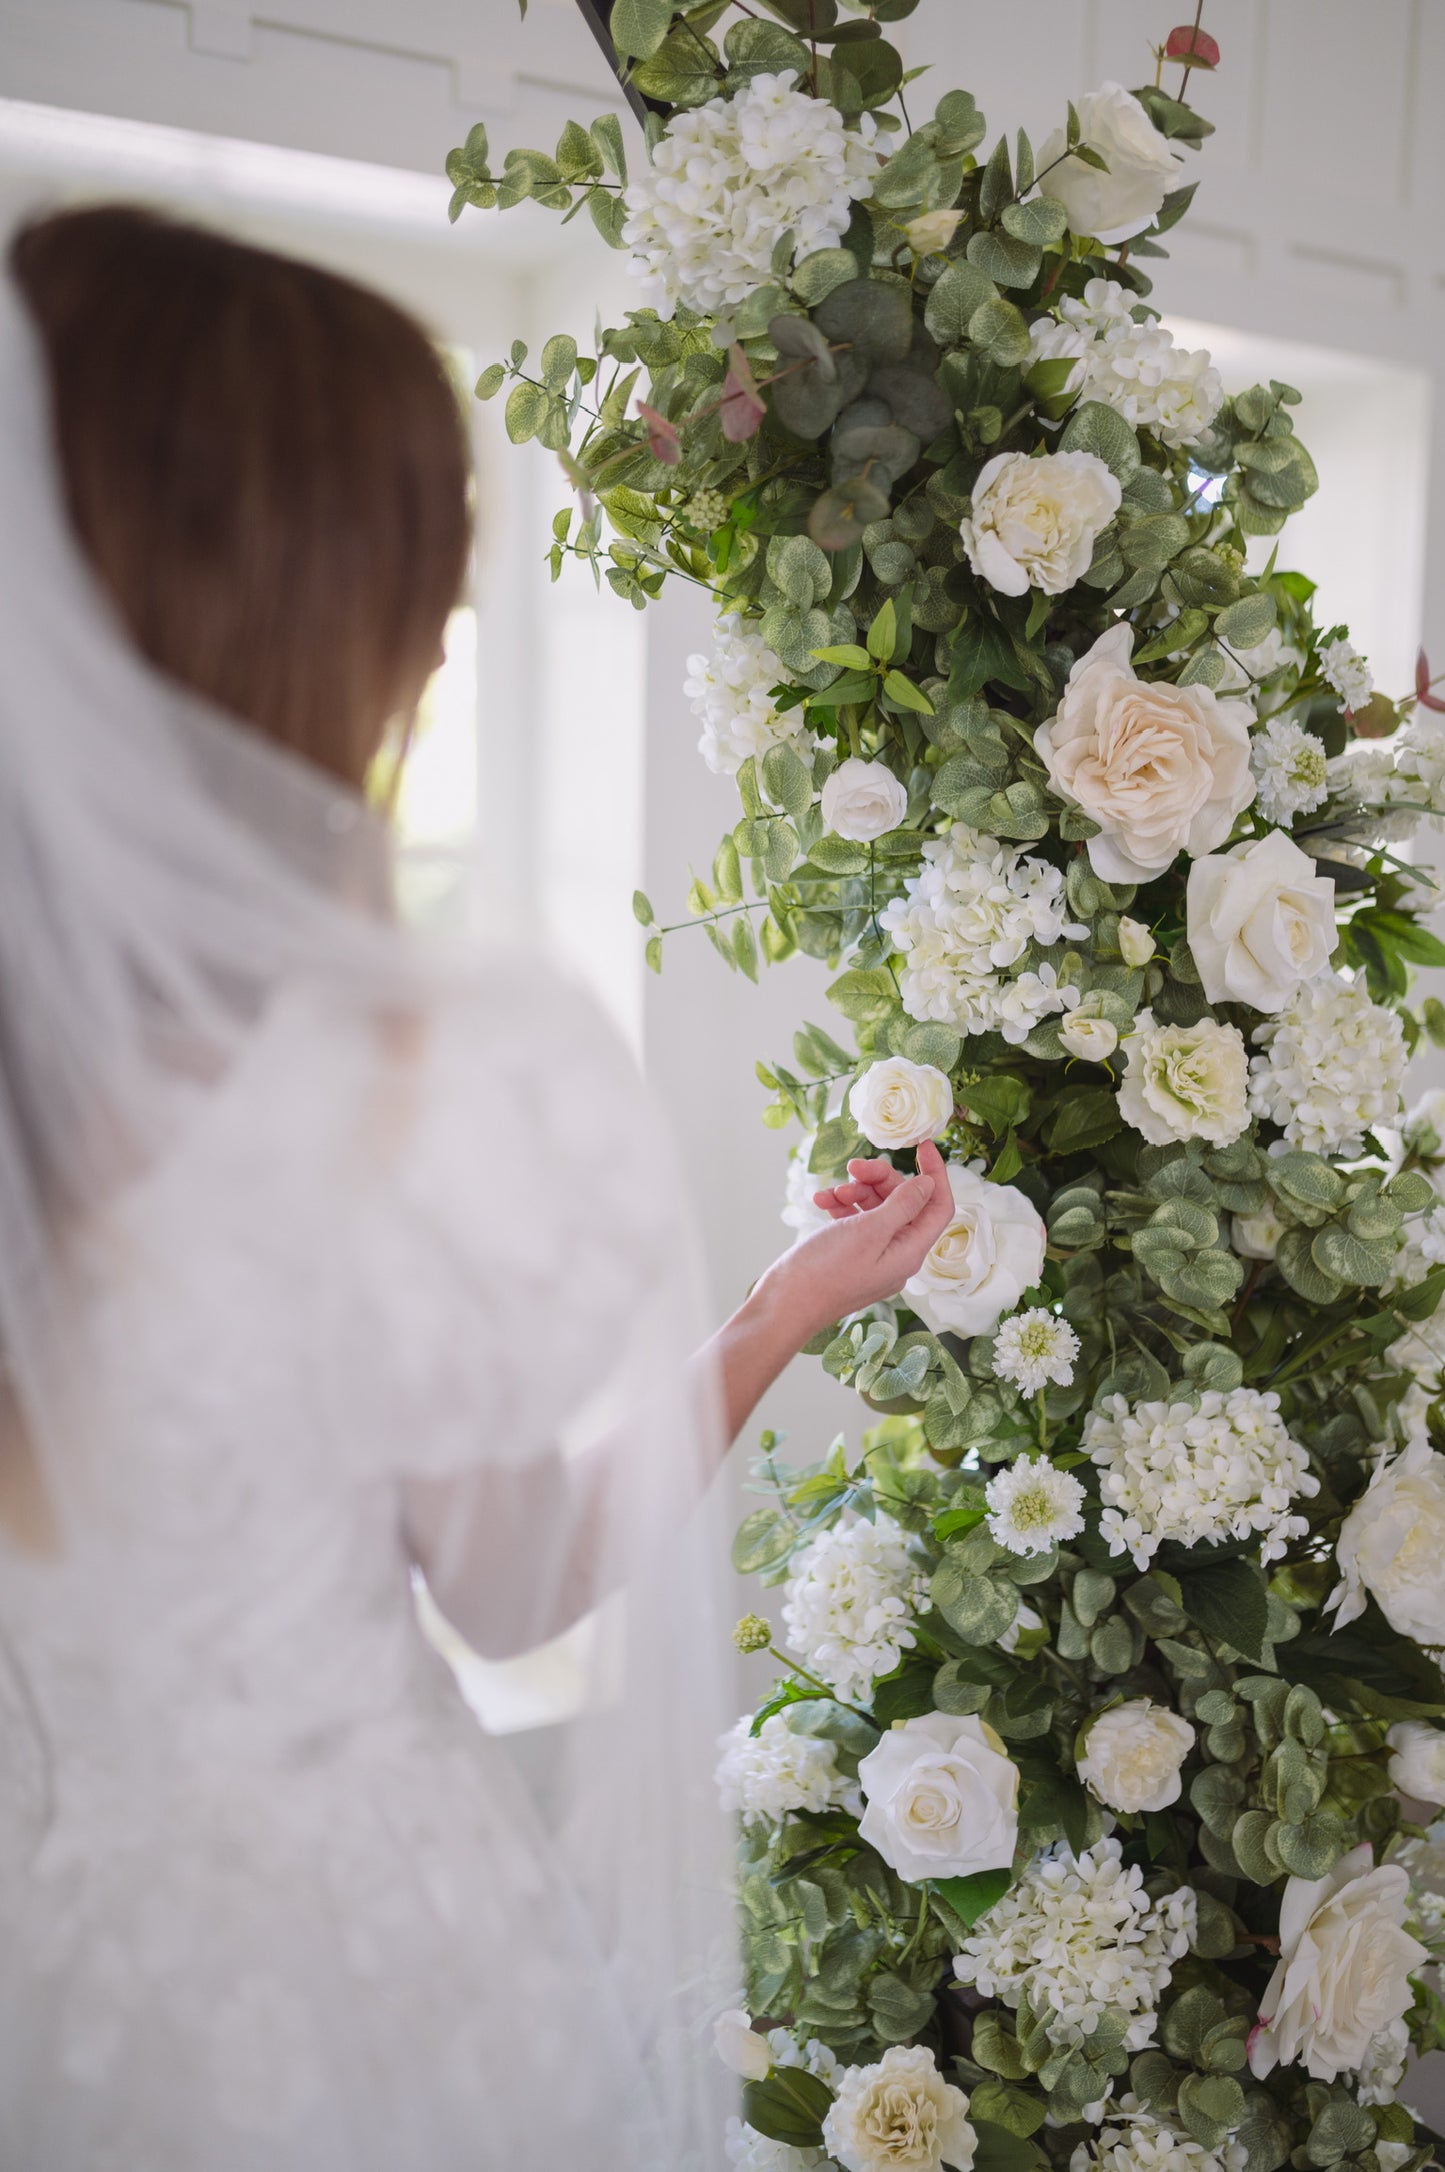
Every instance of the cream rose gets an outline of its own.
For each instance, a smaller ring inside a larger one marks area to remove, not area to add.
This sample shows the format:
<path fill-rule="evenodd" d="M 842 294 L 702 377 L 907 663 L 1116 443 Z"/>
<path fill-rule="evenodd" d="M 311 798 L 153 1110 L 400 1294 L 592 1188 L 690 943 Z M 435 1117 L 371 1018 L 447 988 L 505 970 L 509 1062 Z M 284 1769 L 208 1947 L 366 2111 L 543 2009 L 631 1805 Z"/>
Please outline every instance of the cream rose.
<path fill-rule="evenodd" d="M 1038 153 L 1039 172 L 1047 171 L 1047 192 L 1064 205 L 1072 230 L 1111 244 L 1136 236 L 1152 223 L 1179 177 L 1179 161 L 1137 98 L 1116 82 L 1107 82 L 1078 100 L 1076 106 L 1082 142 L 1102 156 L 1109 170 L 1103 171 L 1074 156 L 1065 156 L 1068 141 L 1062 129 L 1053 133 Z"/>
<path fill-rule="evenodd" d="M 981 469 L 973 487 L 971 516 L 962 520 L 960 532 L 974 573 L 1000 593 L 1021 597 L 1032 586 L 1048 594 L 1059 594 L 1074 586 L 1088 569 L 1098 535 L 1113 518 L 1121 502 L 1121 485 L 1101 459 L 1092 453 L 1074 451 L 1039 455 L 1013 452 L 993 456 Z"/>
<path fill-rule="evenodd" d="M 773 2066 L 773 2056 L 766 2038 L 752 2028 L 750 2018 L 744 2009 L 731 2009 L 718 2016 L 714 2023 L 714 2042 L 717 2053 L 723 2064 L 746 2080 L 759 2081 L 767 2078 Z"/>
<path fill-rule="evenodd" d="M 1267 2076 L 1277 2064 L 1303 2063 L 1311 2078 L 1327 2082 L 1359 2067 L 1374 2036 L 1400 2020 L 1412 2003 L 1411 1973 L 1429 1959 L 1428 1950 L 1402 1928 L 1410 1885 L 1405 1870 L 1395 1863 L 1373 1868 L 1370 1844 L 1364 1843 L 1345 1854 L 1329 1873 L 1317 1880 L 1287 1879 L 1280 1914 L 1280 1957 L 1262 2001 L 1259 2022 L 1249 2040 L 1249 2064 L 1256 2077 Z"/>
<path fill-rule="evenodd" d="M 1286 1226 L 1273 1212 L 1264 1210 L 1250 1215 L 1233 1215 L 1231 1222 L 1231 1241 L 1236 1254 L 1243 1258 L 1265 1261 L 1274 1259 Z"/>
<path fill-rule="evenodd" d="M 1120 952 L 1125 964 L 1132 969 L 1141 969 L 1154 957 L 1157 947 L 1151 932 L 1147 927 L 1127 916 L 1121 916 L 1118 923 L 1118 937 Z"/>
<path fill-rule="evenodd" d="M 1182 850 L 1195 857 L 1211 852 L 1226 840 L 1238 813 L 1253 800 L 1256 786 L 1249 763 L 1251 707 L 1243 701 L 1219 698 L 1205 686 L 1139 681 L 1131 666 L 1133 628 L 1122 622 L 1108 629 L 1072 667 L 1058 711 L 1034 736 L 1054 789 L 1100 826 L 1087 848 L 1094 870 L 1107 882 L 1141 882 L 1165 871 Z"/>
<path fill-rule="evenodd" d="M 1415 1800 L 1437 1806 L 1445 1806 L 1445 1730 L 1418 1721 L 1395 1722 L 1388 1730 L 1387 1739 L 1392 1752 L 1389 1764 L 1390 1781 L 1400 1793 Z"/>
<path fill-rule="evenodd" d="M 873 1146 L 887 1150 L 902 1150 L 939 1136 L 953 1119 L 954 1095 L 948 1076 L 934 1066 L 917 1064 L 899 1055 L 875 1062 L 851 1087 L 848 1106 L 859 1129 Z"/>
<path fill-rule="evenodd" d="M 975 1716 L 958 1717 L 934 1713 L 896 1723 L 858 1766 L 858 1781 L 867 1803 L 859 1827 L 861 1835 L 905 1881 L 955 1877 L 1011 1865 L 1017 1840 L 1018 1772 L 996 1735 Z"/>
<path fill-rule="evenodd" d="M 885 763 L 849 758 L 829 775 L 821 791 L 821 812 L 826 828 L 842 838 L 857 842 L 870 842 L 900 825 L 908 808 L 908 793 Z"/>
<path fill-rule="evenodd" d="M 1076 1013 L 1068 1017 L 1060 1029 L 1060 1042 L 1070 1055 L 1101 1063 L 1114 1053 L 1119 1041 L 1118 1029 L 1107 1019 Z"/>
<path fill-rule="evenodd" d="M 1037 1209 L 1018 1188 L 989 1182 L 974 1167 L 951 1163 L 947 1171 L 955 1205 L 954 1217 L 903 1292 L 912 1306 L 935 1332 L 948 1330 L 966 1337 L 987 1334 L 1039 1278 L 1045 1257 L 1046 1231 Z"/>
<path fill-rule="evenodd" d="M 1134 1030 L 1124 1042 L 1126 1065 L 1118 1094 L 1121 1116 L 1153 1146 L 1200 1137 L 1219 1147 L 1233 1142 L 1248 1128 L 1248 1058 L 1243 1038 L 1236 1028 L 1206 1019 L 1188 1027 L 1156 1024 L 1149 1010 L 1139 1012 Z"/>
<path fill-rule="evenodd" d="M 955 2172 L 970 2172 L 978 2140 L 968 2118 L 969 2096 L 942 2077 L 931 2052 L 921 2046 L 892 2045 L 877 2064 L 843 2069 L 836 2097 L 823 2124 L 823 2144 L 830 2157 L 850 2172 Z"/>
<path fill-rule="evenodd" d="M 904 224 L 902 230 L 910 248 L 920 257 L 946 250 L 964 216 L 961 210 L 939 209 L 918 215 Z"/>
<path fill-rule="evenodd" d="M 1259 839 L 1244 842 L 1226 853 L 1196 859 L 1189 872 L 1187 887 L 1187 938 L 1207 999 L 1245 1003 L 1263 1012 L 1278 1012 L 1299 984 L 1325 971 L 1336 942 L 1334 880 L 1316 873 L 1316 863 L 1281 830 L 1275 828 Z"/>
<path fill-rule="evenodd" d="M 1182 1789 L 1181 1769 L 1195 1742 L 1195 1729 L 1184 1718 L 1146 1699 L 1135 1699 L 1101 1713 L 1088 1729 L 1083 1752 L 1076 1765 L 1079 1778 L 1104 1805 L 1117 1812 L 1132 1813 L 1161 1810 L 1179 1799 Z"/>
<path fill-rule="evenodd" d="M 1432 1451 L 1424 1437 L 1417 1437 L 1389 1462 L 1382 1457 L 1364 1493 L 1345 1518 L 1335 1549 L 1343 1580 L 1326 1603 L 1326 1610 L 1337 1609 L 1337 1626 L 1344 1626 L 1364 1611 L 1366 1593 L 1373 1595 L 1392 1628 L 1420 1643 L 1433 1646 L 1445 1643 L 1445 1576 L 1440 1572 L 1445 1553 L 1445 1457 Z"/>

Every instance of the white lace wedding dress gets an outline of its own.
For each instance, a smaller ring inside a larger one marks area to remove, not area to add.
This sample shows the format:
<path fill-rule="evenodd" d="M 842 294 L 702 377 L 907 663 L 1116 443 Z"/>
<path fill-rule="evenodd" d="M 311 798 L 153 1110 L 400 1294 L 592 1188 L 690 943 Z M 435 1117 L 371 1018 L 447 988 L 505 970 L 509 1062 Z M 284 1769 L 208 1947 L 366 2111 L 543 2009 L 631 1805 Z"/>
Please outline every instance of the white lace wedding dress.
<path fill-rule="evenodd" d="M 587 1575 L 568 1589 L 578 1536 L 568 1468 L 550 1446 L 666 1273 L 669 1205 L 647 1181 L 646 1106 L 618 1047 L 581 1002 L 543 977 L 489 973 L 388 1047 L 388 1031 L 325 999 L 283 995 L 228 1078 L 194 1092 L 174 1148 L 75 1234 L 85 1294 L 69 1332 L 105 1436 L 82 1439 L 57 1556 L 0 1546 L 0 2166 L 7 2172 L 624 2172 L 679 2172 L 646 2072 L 649 2051 L 588 1894 L 498 1743 L 484 1736 L 416 1624 L 404 1524 L 409 1484 L 465 1534 L 449 1575 L 468 1600 L 470 1632 L 501 1654 L 547 1637 L 588 1604 Z M 614 1867 L 619 1909 L 694 1877 L 681 1797 L 635 1845 L 674 1853 Z M 592 1739 L 636 1760 L 620 1703 Z M 703 2057 L 681 2040 L 668 2061 Z"/>

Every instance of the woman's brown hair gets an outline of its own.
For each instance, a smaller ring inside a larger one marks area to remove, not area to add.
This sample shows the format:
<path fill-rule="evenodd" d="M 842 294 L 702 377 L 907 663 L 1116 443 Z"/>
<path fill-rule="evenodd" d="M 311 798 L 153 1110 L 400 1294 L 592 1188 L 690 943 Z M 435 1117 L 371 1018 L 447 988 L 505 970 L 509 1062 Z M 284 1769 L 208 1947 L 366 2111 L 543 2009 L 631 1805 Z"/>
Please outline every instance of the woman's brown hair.
<path fill-rule="evenodd" d="M 470 542 L 469 455 L 460 405 L 439 354 L 418 323 L 377 294 L 321 269 L 126 205 L 63 211 L 27 226 L 12 245 L 11 267 L 41 332 L 49 366 L 58 447 L 71 520 L 89 559 L 140 649 L 159 669 L 351 785 L 361 787 L 391 717 L 416 701 L 462 584 Z"/>

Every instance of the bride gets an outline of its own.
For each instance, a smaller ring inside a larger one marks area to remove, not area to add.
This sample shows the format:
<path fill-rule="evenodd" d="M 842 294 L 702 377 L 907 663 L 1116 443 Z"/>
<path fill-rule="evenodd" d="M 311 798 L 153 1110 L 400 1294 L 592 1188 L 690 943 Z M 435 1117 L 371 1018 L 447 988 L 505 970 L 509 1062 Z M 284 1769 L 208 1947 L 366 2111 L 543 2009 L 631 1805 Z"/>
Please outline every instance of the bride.
<path fill-rule="evenodd" d="M 710 1795 L 711 1750 L 728 1713 L 725 1596 L 702 1502 L 723 1449 L 792 1354 L 824 1325 L 902 1287 L 953 1212 L 931 1148 L 913 1180 L 871 1163 L 821 1200 L 835 1221 L 780 1260 L 699 1356 L 690 1359 L 692 1269 L 681 1190 L 656 1110 L 597 1013 L 514 939 L 481 955 L 406 932 L 393 910 L 390 838 L 362 794 L 391 719 L 416 705 L 470 546 L 464 427 L 422 332 L 383 300 L 321 271 L 120 207 L 56 215 L 21 234 L 0 287 L 0 1520 L 0 2166 L 14 2172 L 672 2172 L 716 2162 L 728 2079 L 706 2054 L 704 2021 L 730 1987 L 727 1876 Z M 588 1656 L 574 1711 L 518 1759 L 479 1729 L 416 1623 L 413 1578 L 481 1654 L 519 1654 L 569 1631 Z"/>

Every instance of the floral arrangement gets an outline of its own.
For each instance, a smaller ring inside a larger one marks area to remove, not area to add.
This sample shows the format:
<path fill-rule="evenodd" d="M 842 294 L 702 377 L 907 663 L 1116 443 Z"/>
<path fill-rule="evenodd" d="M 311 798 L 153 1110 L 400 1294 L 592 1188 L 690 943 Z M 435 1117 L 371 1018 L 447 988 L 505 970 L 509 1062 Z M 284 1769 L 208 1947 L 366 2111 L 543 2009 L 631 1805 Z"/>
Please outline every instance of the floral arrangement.
<path fill-rule="evenodd" d="M 1445 1096 L 1403 1114 L 1404 1064 L 1422 1032 L 1445 1042 L 1445 1008 L 1411 1002 L 1411 968 L 1445 961 L 1409 838 L 1445 815 L 1445 722 L 1428 671 L 1396 702 L 1270 542 L 1317 485 L 1282 382 L 1228 395 L 1206 353 L 1182 351 L 1150 307 L 1147 268 L 1190 203 L 1189 166 L 1210 129 L 1187 95 L 1220 58 L 1197 18 L 1160 45 L 1150 82 L 1083 97 L 1044 144 L 989 134 L 971 95 L 950 89 L 927 109 L 888 32 L 919 0 L 615 0 L 610 27 L 629 93 L 648 102 L 646 156 L 628 160 L 617 120 L 568 125 L 553 155 L 513 149 L 497 172 L 480 128 L 450 160 L 455 203 L 586 210 L 639 272 L 638 305 L 586 355 L 562 335 L 486 370 L 477 390 L 559 458 L 574 495 L 555 523 L 552 570 L 577 557 L 639 609 L 675 579 L 709 590 L 718 622 L 685 685 L 709 768 L 734 781 L 741 809 L 675 925 L 636 898 L 652 966 L 686 926 L 749 977 L 800 952 L 825 961 L 852 1047 L 812 1022 L 760 1073 L 770 1125 L 799 1124 L 785 1219 L 802 1231 L 856 1156 L 907 1168 L 926 1139 L 946 1153 L 955 1219 L 900 1299 L 836 1324 L 815 1354 L 878 1415 L 860 1450 L 789 1468 L 766 1437 L 735 1563 L 780 1594 L 778 1624 L 746 1616 L 738 1643 L 775 1661 L 775 1685 L 723 1744 L 719 1783 L 740 1824 L 746 2002 L 719 2020 L 718 2048 L 746 2083 L 730 2154 L 752 2172 L 1276 2171 L 1416 2172 L 1432 2143 L 1395 2095 L 1408 2050 L 1444 2042 L 1442 1849 L 1429 1824 L 1445 1801 L 1445 1403 Z"/>

